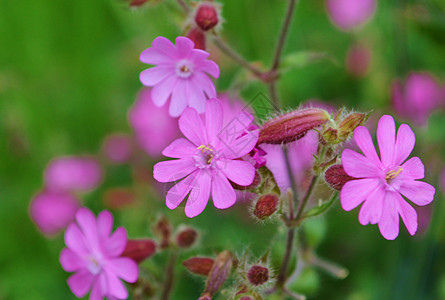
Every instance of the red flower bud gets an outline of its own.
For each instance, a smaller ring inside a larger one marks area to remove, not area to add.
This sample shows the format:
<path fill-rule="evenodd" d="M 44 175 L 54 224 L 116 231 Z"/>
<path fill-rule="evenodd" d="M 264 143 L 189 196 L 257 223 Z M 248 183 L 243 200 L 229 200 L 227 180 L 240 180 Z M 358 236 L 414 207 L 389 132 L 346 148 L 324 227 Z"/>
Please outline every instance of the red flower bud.
<path fill-rule="evenodd" d="M 214 263 L 214 259 L 210 258 L 202 257 L 192 257 L 182 263 L 191 273 L 199 275 L 207 276 L 212 268 Z"/>
<path fill-rule="evenodd" d="M 126 247 L 122 255 L 122 256 L 132 258 L 135 262 L 139 263 L 152 256 L 156 251 L 156 245 L 154 241 L 150 239 L 141 239 L 139 240 L 128 240 L 127 243 Z"/>
<path fill-rule="evenodd" d="M 187 37 L 193 41 L 196 49 L 206 50 L 206 37 L 204 32 L 198 28 L 193 28 L 187 33 Z"/>
<path fill-rule="evenodd" d="M 229 251 L 225 250 L 218 255 L 209 274 L 207 278 L 205 291 L 204 291 L 203 295 L 213 296 L 222 286 L 228 277 L 230 272 L 232 268 L 233 261 L 231 253 Z"/>
<path fill-rule="evenodd" d="M 198 236 L 198 234 L 196 230 L 192 228 L 185 228 L 178 233 L 176 237 L 177 245 L 182 248 L 188 248 L 192 246 L 196 241 Z"/>
<path fill-rule="evenodd" d="M 314 108 L 306 109 L 293 111 L 279 116 L 263 124 L 259 132 L 258 144 L 264 143 L 271 144 L 276 144 L 289 143 L 304 137 L 307 132 L 325 123 L 329 120 L 330 116 L 328 112 L 322 109 Z"/>
<path fill-rule="evenodd" d="M 197 7 L 194 19 L 198 27 L 205 31 L 209 30 L 215 27 L 218 23 L 220 18 L 219 15 L 219 10 L 215 5 L 214 3 L 208 2 L 201 2 Z"/>
<path fill-rule="evenodd" d="M 341 190 L 341 189 L 345 183 L 351 180 L 356 179 L 352 177 L 348 175 L 347 175 L 342 165 L 341 164 L 337 164 L 328 168 L 325 173 L 325 181 L 333 188 L 337 190 Z"/>
<path fill-rule="evenodd" d="M 269 280 L 269 270 L 265 267 L 258 265 L 254 265 L 248 270 L 247 277 L 250 283 L 255 286 L 263 285 L 265 283 Z"/>
<path fill-rule="evenodd" d="M 160 246 L 162 250 L 170 245 L 170 241 L 172 230 L 172 226 L 170 222 L 165 216 L 161 216 L 158 221 L 155 225 L 153 229 L 153 233 L 159 238 L 161 239 L 161 244 Z"/>
<path fill-rule="evenodd" d="M 272 193 L 270 194 L 262 195 L 258 200 L 256 203 L 253 213 L 257 218 L 262 220 L 270 216 L 276 212 L 278 208 L 279 202 L 279 198 L 277 194 Z"/>
<path fill-rule="evenodd" d="M 349 115 L 339 124 L 339 137 L 342 141 L 346 139 L 353 134 L 354 130 L 359 126 L 363 125 L 367 118 L 367 114 L 363 113 L 353 113 Z"/>

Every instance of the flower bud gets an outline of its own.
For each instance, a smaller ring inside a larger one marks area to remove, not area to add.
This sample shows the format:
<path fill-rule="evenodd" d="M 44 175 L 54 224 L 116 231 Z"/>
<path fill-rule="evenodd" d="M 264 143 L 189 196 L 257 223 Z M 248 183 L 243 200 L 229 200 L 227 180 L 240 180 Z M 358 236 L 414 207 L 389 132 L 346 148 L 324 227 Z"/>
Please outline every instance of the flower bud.
<path fill-rule="evenodd" d="M 254 265 L 248 270 L 247 277 L 250 283 L 255 286 L 263 285 L 265 283 L 269 280 L 269 272 L 268 268 L 258 265 Z"/>
<path fill-rule="evenodd" d="M 262 195 L 256 203 L 253 213 L 257 218 L 261 220 L 265 219 L 273 214 L 277 211 L 279 203 L 279 196 L 273 193 L 269 193 L 271 194 Z"/>
<path fill-rule="evenodd" d="M 186 38 L 187 37 L 193 41 L 196 49 L 206 50 L 206 37 L 204 32 L 198 28 L 192 28 L 187 34 Z"/>
<path fill-rule="evenodd" d="M 322 142 L 324 145 L 329 144 L 333 144 L 337 143 L 338 139 L 338 130 L 330 127 L 331 128 L 328 128 L 322 132 L 321 137 Z"/>
<path fill-rule="evenodd" d="M 156 251 L 156 245 L 154 241 L 150 239 L 142 239 L 138 240 L 128 240 L 127 243 L 126 247 L 123 253 L 122 252 L 122 256 L 132 258 L 135 262 L 139 263 L 152 256 Z"/>
<path fill-rule="evenodd" d="M 192 228 L 186 228 L 181 230 L 180 230 L 176 237 L 176 241 L 178 246 L 181 248 L 188 248 L 192 246 L 196 241 L 198 236 L 198 234 L 196 230 Z"/>
<path fill-rule="evenodd" d="M 207 278 L 205 291 L 203 295 L 213 296 L 222 286 L 228 277 L 230 272 L 232 268 L 233 260 L 231 253 L 229 251 L 225 250 L 218 255 L 209 274 Z"/>
<path fill-rule="evenodd" d="M 220 20 L 219 12 L 220 10 L 215 4 L 210 2 L 204 1 L 199 4 L 196 10 L 195 16 L 194 19 L 198 27 L 204 31 L 210 30 L 216 26 Z"/>
<path fill-rule="evenodd" d="M 299 139 L 306 135 L 308 131 L 326 123 L 329 120 L 330 116 L 328 112 L 322 109 L 314 108 L 304 109 L 290 112 L 277 117 L 263 124 L 264 125 L 260 128 L 259 135 L 258 144 L 264 143 L 271 144 L 276 144 L 289 143 Z"/>
<path fill-rule="evenodd" d="M 160 239 L 161 239 L 161 243 L 160 246 L 162 250 L 170 245 L 170 241 L 172 230 L 172 226 L 170 222 L 165 216 L 161 216 L 155 225 L 153 229 L 153 233 Z"/>
<path fill-rule="evenodd" d="M 363 125 L 367 118 L 367 114 L 363 113 L 352 113 L 344 119 L 343 120 L 339 125 L 339 137 L 341 141 L 343 141 L 350 137 L 353 133 L 355 129 L 359 126 Z"/>
<path fill-rule="evenodd" d="M 328 168 L 325 173 L 325 181 L 333 188 L 337 190 L 341 190 L 345 183 L 349 181 L 355 179 L 347 174 L 341 164 L 337 164 Z"/>
<path fill-rule="evenodd" d="M 186 267 L 191 273 L 199 275 L 207 276 L 210 272 L 212 268 L 214 263 L 214 259 L 210 258 L 202 257 L 193 257 L 188 259 L 182 263 L 184 267 Z"/>

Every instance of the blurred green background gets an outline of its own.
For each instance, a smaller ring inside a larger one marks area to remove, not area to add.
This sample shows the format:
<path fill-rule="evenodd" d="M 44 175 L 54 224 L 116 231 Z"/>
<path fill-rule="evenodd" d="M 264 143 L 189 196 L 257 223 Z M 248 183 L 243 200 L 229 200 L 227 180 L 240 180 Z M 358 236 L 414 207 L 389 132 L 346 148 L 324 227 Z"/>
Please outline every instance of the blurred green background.
<path fill-rule="evenodd" d="M 66 283 L 67 274 L 59 267 L 58 256 L 64 244 L 62 235 L 50 240 L 42 236 L 29 219 L 28 207 L 31 197 L 42 188 L 42 172 L 50 159 L 60 155 L 97 154 L 104 136 L 115 131 L 131 132 L 126 116 L 141 85 L 137 76 L 145 67 L 138 59 L 140 52 L 151 45 L 153 39 L 160 35 L 173 39 L 182 34 L 183 14 L 172 0 L 134 10 L 123 1 L 111 0 L 106 1 L 2 0 L 0 4 L 0 300 L 27 299 L 74 299 Z M 445 2 L 441 0 L 414 0 L 380 1 L 374 18 L 361 29 L 352 33 L 341 32 L 329 21 L 323 0 L 302 0 L 298 5 L 284 55 L 297 51 L 313 51 L 329 54 L 331 59 L 321 60 L 289 71 L 282 78 L 279 85 L 281 98 L 286 107 L 294 107 L 305 100 L 316 98 L 338 105 L 343 104 L 358 110 L 375 110 L 377 117 L 383 112 L 390 113 L 390 90 L 393 79 L 405 77 L 409 71 L 428 70 L 443 81 L 445 76 Z M 438 189 L 434 207 L 433 226 L 426 232 L 411 238 L 401 225 L 401 235 L 393 242 L 383 240 L 376 226 L 363 227 L 357 221 L 357 211 L 345 213 L 338 204 L 322 219 L 316 219 L 308 228 L 317 232 L 320 255 L 347 268 L 351 274 L 344 280 L 337 280 L 321 272 L 308 270 L 294 288 L 299 292 L 308 294 L 311 299 L 445 299 L 445 234 L 443 218 L 442 192 Z M 116 223 L 127 227 L 130 237 L 150 236 L 149 224 L 162 210 L 175 224 L 186 223 L 202 229 L 201 254 L 214 255 L 218 250 L 229 249 L 241 254 L 247 247 L 256 255 L 260 255 L 272 245 L 265 240 L 273 240 L 277 258 L 283 253 L 284 235 L 276 232 L 276 224 L 259 224 L 247 216 L 245 207 L 219 212 L 210 205 L 202 215 L 190 221 L 180 210 L 170 211 L 164 207 L 162 199 L 148 185 L 132 183 L 131 171 L 127 166 L 107 167 L 105 181 L 99 189 L 84 196 L 85 205 L 97 211 L 103 209 L 102 196 L 107 187 L 131 186 L 137 190 L 141 200 L 137 206 L 115 214 Z M 251 61 L 270 63 L 286 4 L 284 0 L 223 0 L 223 14 L 225 21 L 221 33 L 229 43 Z M 435 113 L 427 129 L 418 129 L 417 152 L 425 162 L 428 181 L 438 187 L 438 175 L 443 165 L 445 144 L 444 113 Z M 359 80 L 345 72 L 344 61 L 349 44 L 359 40 L 365 41 L 373 51 L 369 73 Z M 182 279 L 176 286 L 173 299 L 196 299 L 203 287 L 203 280 L 186 274 L 184 268 L 178 267 L 176 275 Z M 213 58 L 220 63 L 222 74 L 216 85 L 221 91 L 229 88 L 240 69 L 208 45 Z M 247 102 L 261 91 L 268 93 L 263 84 L 253 82 L 241 92 Z M 196 249 L 182 255 L 182 260 L 197 253 Z M 151 162 L 147 158 L 146 169 L 151 172 Z M 165 258 L 160 254 L 152 263 Z"/>

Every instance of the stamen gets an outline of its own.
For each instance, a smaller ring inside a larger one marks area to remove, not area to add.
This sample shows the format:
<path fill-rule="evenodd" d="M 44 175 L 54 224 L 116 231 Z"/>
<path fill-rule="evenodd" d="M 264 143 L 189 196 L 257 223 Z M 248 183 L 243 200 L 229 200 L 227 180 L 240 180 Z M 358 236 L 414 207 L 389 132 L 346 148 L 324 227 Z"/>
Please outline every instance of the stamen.
<path fill-rule="evenodd" d="M 399 175 L 402 170 L 403 172 L 403 168 L 399 167 L 398 168 L 397 170 L 392 170 L 388 172 L 387 173 L 385 179 L 387 182 L 393 179 Z"/>
<path fill-rule="evenodd" d="M 212 152 L 214 151 L 214 150 L 206 145 L 202 145 L 197 148 L 197 149 L 201 149 L 201 152 L 203 156 L 207 158 L 206 162 L 208 163 L 206 164 L 210 164 L 214 156 L 213 153 L 206 153 L 205 150 Z"/>

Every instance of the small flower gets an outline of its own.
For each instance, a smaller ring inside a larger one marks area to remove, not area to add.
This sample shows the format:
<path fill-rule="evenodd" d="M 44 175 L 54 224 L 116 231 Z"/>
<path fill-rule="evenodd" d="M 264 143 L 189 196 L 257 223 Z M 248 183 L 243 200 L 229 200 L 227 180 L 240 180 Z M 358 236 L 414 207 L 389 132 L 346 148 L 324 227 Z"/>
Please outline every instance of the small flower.
<path fill-rule="evenodd" d="M 211 98 L 216 96 L 216 91 L 212 82 L 205 73 L 209 74 L 215 78 L 218 78 L 220 73 L 218 65 L 212 61 L 207 59 L 210 53 L 198 49 L 194 49 L 194 43 L 187 37 L 176 37 L 176 46 L 167 39 L 163 37 L 158 37 L 152 42 L 152 47 L 144 50 L 140 56 L 140 60 L 144 63 L 151 64 L 156 66 L 141 72 L 140 79 L 144 85 L 153 87 L 151 94 L 152 100 L 157 107 L 163 106 L 171 96 L 169 111 L 170 116 L 175 117 L 179 117 L 187 106 L 197 109 L 198 113 L 203 113 L 205 108 L 206 97 Z"/>
<path fill-rule="evenodd" d="M 362 24 L 368 20 L 372 17 L 376 9 L 377 4 L 375 0 L 359 0 L 361 1 L 353 0 L 327 0 L 327 6 L 328 12 L 332 22 L 342 30 L 350 30 Z"/>
<path fill-rule="evenodd" d="M 130 160 L 132 155 L 133 149 L 132 141 L 129 135 L 117 133 L 107 136 L 102 145 L 102 150 L 108 160 L 113 163 L 118 164 L 122 164 Z"/>
<path fill-rule="evenodd" d="M 171 209 L 176 208 L 184 199 L 189 194 L 184 213 L 189 217 L 195 217 L 203 211 L 211 195 L 216 209 L 227 209 L 236 203 L 236 193 L 228 180 L 242 186 L 246 186 L 252 183 L 255 175 L 255 167 L 248 162 L 237 159 L 251 152 L 258 139 L 258 131 L 248 131 L 247 129 L 253 119 L 252 115 L 244 112 L 223 128 L 223 116 L 221 104 L 218 99 L 212 99 L 206 102 L 205 125 L 204 125 L 197 111 L 192 108 L 187 108 L 179 119 L 179 125 L 180 129 L 187 139 L 181 138 L 171 143 L 163 152 L 165 156 L 179 159 L 157 163 L 154 167 L 153 176 L 158 182 L 171 182 L 185 178 L 168 191 L 166 197 L 166 205 Z"/>
<path fill-rule="evenodd" d="M 96 219 L 92 212 L 85 208 L 80 208 L 76 215 L 76 221 L 69 225 L 65 233 L 65 242 L 68 247 L 63 249 L 60 255 L 60 262 L 64 270 L 68 272 L 75 272 L 75 274 L 68 278 L 68 284 L 72 292 L 79 298 L 84 297 L 91 289 L 90 300 L 99 300 L 105 298 L 127 299 L 128 293 L 124 285 L 120 279 L 132 283 L 136 282 L 138 275 L 138 268 L 136 263 L 132 259 L 125 257 L 120 257 L 126 247 L 127 241 L 127 235 L 125 229 L 120 227 L 112 234 L 113 219 L 111 213 L 107 211 L 102 211 Z"/>
<path fill-rule="evenodd" d="M 415 204 L 421 206 L 429 204 L 434 198 L 435 190 L 433 186 L 418 180 L 424 178 L 424 165 L 417 156 L 405 161 L 414 148 L 415 140 L 414 133 L 408 125 L 402 124 L 397 133 L 397 138 L 394 119 L 390 115 L 385 115 L 378 121 L 377 132 L 377 137 L 380 153 L 380 159 L 375 149 L 368 129 L 362 126 L 355 129 L 354 138 L 358 146 L 365 155 L 362 155 L 346 148 L 342 154 L 342 163 L 347 174 L 356 180 L 347 181 L 341 191 L 341 203 L 344 210 L 349 211 L 363 203 L 359 215 L 359 220 L 362 225 L 373 224 L 378 224 L 381 233 L 387 240 L 394 240 L 399 234 L 399 214 L 410 234 L 415 235 L 417 228 L 417 214 L 413 207 L 409 205 L 402 195 Z"/>

